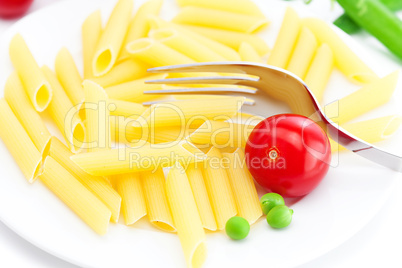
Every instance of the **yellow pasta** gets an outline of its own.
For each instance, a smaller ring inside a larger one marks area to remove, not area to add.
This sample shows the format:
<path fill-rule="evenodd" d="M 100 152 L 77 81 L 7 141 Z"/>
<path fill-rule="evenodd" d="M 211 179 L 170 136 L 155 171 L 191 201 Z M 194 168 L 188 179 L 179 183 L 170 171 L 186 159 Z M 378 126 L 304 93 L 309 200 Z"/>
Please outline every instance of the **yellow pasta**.
<path fill-rule="evenodd" d="M 291 55 L 297 38 L 300 30 L 300 25 L 301 23 L 298 15 L 293 9 L 289 7 L 286 11 L 284 17 L 279 33 L 276 39 L 275 44 L 268 59 L 267 64 L 282 68 L 286 67 Z"/>
<path fill-rule="evenodd" d="M 286 69 L 302 79 L 303 79 L 309 67 L 313 57 L 318 45 L 317 40 L 313 33 L 306 27 L 302 27 L 299 37 L 295 45 L 293 53 L 290 58 L 290 61 Z"/>
<path fill-rule="evenodd" d="M 321 102 L 323 97 L 323 94 L 329 79 L 332 72 L 334 63 L 333 62 L 333 54 L 331 49 L 328 45 L 324 43 L 318 48 L 310 66 L 307 73 L 305 78 L 305 82 L 318 101 Z"/>
<path fill-rule="evenodd" d="M 226 45 L 236 50 L 238 50 L 242 42 L 246 42 L 253 46 L 261 56 L 267 54 L 270 50 L 270 49 L 263 39 L 256 35 L 227 30 L 210 28 L 206 27 L 185 25 L 181 25 L 185 28 L 189 30 L 200 34 Z"/>
<path fill-rule="evenodd" d="M 319 19 L 313 18 L 308 18 L 303 20 L 303 25 L 307 26 L 316 36 L 320 43 L 327 43 L 330 47 L 333 52 L 334 56 L 334 60 L 336 67 L 350 79 L 355 82 L 368 83 L 378 79 L 378 76 L 355 54 L 343 41 L 326 22 Z"/>
<path fill-rule="evenodd" d="M 208 195 L 201 168 L 196 168 L 195 165 L 191 165 L 187 168 L 186 172 L 194 197 L 198 210 L 201 220 L 202 224 L 204 228 L 212 231 L 216 231 L 217 227 L 214 214 L 212 208 Z"/>
<path fill-rule="evenodd" d="M 116 188 L 118 192 L 122 198 L 122 213 L 124 217 L 126 225 L 132 225 L 147 214 L 145 201 L 144 194 L 142 189 L 141 180 L 139 173 L 128 173 L 114 176 L 110 179 L 115 181 Z"/>
<path fill-rule="evenodd" d="M 154 172 L 149 171 L 141 172 L 141 181 L 143 186 L 147 209 L 149 221 L 155 226 L 160 229 L 169 232 L 175 232 L 176 230 L 174 225 L 166 194 L 165 182 L 165 178 L 162 169 L 159 169 Z"/>
<path fill-rule="evenodd" d="M 192 6 L 188 6 L 181 9 L 178 14 L 174 17 L 172 21 L 176 23 L 182 24 L 186 24 L 202 26 L 207 27 L 218 28 L 226 30 L 237 31 L 247 33 L 255 33 L 265 28 L 269 23 L 264 17 L 258 16 L 253 16 L 242 14 L 232 12 L 224 10 L 219 10 L 207 8 Z"/>
<path fill-rule="evenodd" d="M 44 155 L 46 155 L 46 149 L 50 141 L 51 135 L 41 118 L 32 105 L 30 101 L 16 72 L 13 72 L 9 77 L 6 82 L 4 92 L 4 96 L 6 100 L 21 123 L 32 140 L 38 150 Z"/>
<path fill-rule="evenodd" d="M 103 177 L 98 177 L 89 175 L 78 167 L 70 158 L 73 154 L 68 149 L 61 141 L 54 137 L 53 137 L 51 141 L 51 147 L 50 145 L 49 155 L 54 159 L 61 165 L 69 172 L 81 183 L 106 205 L 111 212 L 111 219 L 113 222 L 117 222 L 119 218 L 121 202 L 122 199 L 119 195 Z"/>
<path fill-rule="evenodd" d="M 203 169 L 203 173 L 208 193 L 210 200 L 214 213 L 217 225 L 217 230 L 223 230 L 228 219 L 236 215 L 237 213 L 236 205 L 233 193 L 231 188 L 229 179 L 226 170 L 222 168 L 222 156 L 217 148 L 211 147 L 207 154 L 207 158 L 205 161 L 205 165 Z"/>
<path fill-rule="evenodd" d="M 114 175 L 132 172 L 151 170 L 171 166 L 177 160 L 182 163 L 189 164 L 196 161 L 202 161 L 204 154 L 194 146 L 184 141 L 168 146 L 162 144 L 158 146 L 147 144 L 144 142 L 138 144 L 137 147 L 127 148 L 121 148 L 77 154 L 70 158 L 82 169 L 86 172 L 95 176 L 103 176 Z"/>
<path fill-rule="evenodd" d="M 133 0 L 119 0 L 113 10 L 110 16 L 107 24 L 101 35 L 96 47 L 92 63 L 93 65 L 93 72 L 95 77 L 101 76 L 107 73 L 112 67 L 115 63 L 119 54 L 124 41 L 125 36 L 127 31 L 131 16 L 133 7 Z"/>
<path fill-rule="evenodd" d="M 53 98 L 48 108 L 48 112 L 56 124 L 56 125 L 64 137 L 66 141 L 68 146 L 72 152 L 77 152 L 81 150 L 86 139 L 86 131 L 84 125 L 81 120 L 79 116 L 78 110 L 73 105 L 60 84 L 55 74 L 51 71 L 49 67 L 43 65 L 42 71 L 45 75 L 47 79 L 50 83 L 53 89 Z"/>
<path fill-rule="evenodd" d="M 147 69 L 150 67 L 144 63 L 137 60 L 131 59 L 127 59 L 114 66 L 108 73 L 102 76 L 89 79 L 92 81 L 102 86 L 103 87 L 107 87 L 127 82 L 133 80 L 141 78 L 147 75 Z"/>
<path fill-rule="evenodd" d="M 24 86 L 28 96 L 36 111 L 41 112 L 45 110 L 49 104 L 52 98 L 52 89 L 39 67 L 21 35 L 17 33 L 13 38 L 10 43 L 9 49 L 9 53 L 11 61 L 19 76 Z"/>
<path fill-rule="evenodd" d="M 143 38 L 135 40 L 127 45 L 127 50 L 129 54 L 133 57 L 142 61 L 154 67 L 181 64 L 193 63 L 194 60 L 169 47 L 164 44 L 149 38 Z"/>
<path fill-rule="evenodd" d="M 62 48 L 59 52 L 56 57 L 55 64 L 55 71 L 58 79 L 60 83 L 63 87 L 66 93 L 77 110 L 79 110 L 84 100 L 84 92 L 82 86 L 82 79 L 75 64 L 72 56 L 66 48 Z"/>
<path fill-rule="evenodd" d="M 260 203 L 256 188 L 252 177 L 246 165 L 244 153 L 242 149 L 238 149 L 233 153 L 226 153 L 222 154 L 225 160 L 226 157 L 227 161 L 222 161 L 228 173 L 228 176 L 231 184 L 238 213 L 238 216 L 245 218 L 250 224 L 254 223 L 262 216 L 262 212 Z"/>
<path fill-rule="evenodd" d="M 89 15 L 86 19 L 82 25 L 82 37 L 83 59 L 84 79 L 92 78 L 93 76 L 92 62 L 95 51 L 96 46 L 102 32 L 102 28 L 101 13 L 99 9 Z"/>
<path fill-rule="evenodd" d="M 0 138 L 1 138 L 21 170 L 25 178 L 31 183 L 35 181 L 42 171 L 41 167 L 42 159 L 42 155 L 35 146 L 23 127 L 20 123 L 8 104 L 4 98 L 0 98 Z"/>
<path fill-rule="evenodd" d="M 87 224 L 96 232 L 102 235 L 106 233 L 111 216 L 110 210 L 95 196 L 85 187 L 71 174 L 55 160 L 49 156 L 46 159 L 44 167 L 44 172 L 38 177 L 42 182 Z"/>
<path fill-rule="evenodd" d="M 205 234 L 189 182 L 183 167 L 179 165 L 175 165 L 170 169 L 166 179 L 166 190 L 169 203 L 176 228 L 183 250 L 187 262 L 187 266 L 191 268 L 201 267 L 205 260 L 206 260 L 207 250 L 205 242 Z"/>
<path fill-rule="evenodd" d="M 107 109 L 110 111 L 110 115 L 118 116 L 133 117 L 138 117 L 147 109 L 142 105 L 137 103 L 125 101 L 118 100 L 108 99 L 107 103 L 108 105 Z"/>
<path fill-rule="evenodd" d="M 137 39 L 141 38 L 146 37 L 150 29 L 149 21 L 147 19 L 149 16 L 158 14 L 162 6 L 163 0 L 149 0 L 141 5 L 134 17 L 131 21 L 128 28 L 123 47 L 121 51 L 121 55 L 119 56 L 119 60 L 125 59 L 129 57 L 126 47 L 129 43 Z"/>
<path fill-rule="evenodd" d="M 117 143 L 123 143 L 127 145 L 131 143 L 136 143 L 143 137 L 142 133 L 138 132 L 137 129 L 132 126 L 135 121 L 138 117 L 134 116 L 129 117 L 121 116 L 110 116 L 111 140 L 116 142 Z"/>
<path fill-rule="evenodd" d="M 163 143 L 180 141 L 186 138 L 193 130 L 194 129 L 187 129 L 180 127 L 164 127 L 162 128 L 155 128 L 150 130 L 150 133 L 149 138 L 147 141 L 153 144 L 158 144 Z M 136 128 L 134 128 L 135 132 Z"/>
<path fill-rule="evenodd" d="M 155 30 L 151 31 L 149 36 L 153 39 L 159 41 L 173 49 L 198 62 L 205 62 L 222 61 L 227 60 L 222 56 L 208 47 L 192 38 L 187 36 L 172 28 L 162 28 L 164 29 Z"/>
<path fill-rule="evenodd" d="M 194 6 L 214 9 L 227 11 L 254 16 L 264 17 L 264 15 L 254 2 L 249 0 L 218 0 L 220 1 L 212 0 L 201 0 L 203 1 L 195 0 L 177 0 L 176 2 L 181 6 Z"/>
<path fill-rule="evenodd" d="M 253 62 L 262 63 L 262 59 L 258 53 L 253 46 L 246 42 L 242 42 L 240 45 L 239 49 L 239 53 L 242 61 L 248 61 Z"/>
<path fill-rule="evenodd" d="M 348 123 L 340 126 L 344 129 L 359 138 L 369 143 L 373 143 L 384 140 L 388 138 L 394 134 L 400 127 L 402 123 L 402 117 L 400 116 L 391 115 L 358 122 L 354 123 Z M 335 140 L 330 139 L 332 153 L 339 151 L 346 149 L 334 141 Z"/>
<path fill-rule="evenodd" d="M 366 85 L 358 90 L 344 97 L 325 106 L 324 108 L 326 116 L 338 124 L 343 124 L 371 110 L 388 102 L 392 95 L 396 87 L 399 73 L 397 71 L 390 74 L 383 78 L 376 80 L 371 83 Z"/>

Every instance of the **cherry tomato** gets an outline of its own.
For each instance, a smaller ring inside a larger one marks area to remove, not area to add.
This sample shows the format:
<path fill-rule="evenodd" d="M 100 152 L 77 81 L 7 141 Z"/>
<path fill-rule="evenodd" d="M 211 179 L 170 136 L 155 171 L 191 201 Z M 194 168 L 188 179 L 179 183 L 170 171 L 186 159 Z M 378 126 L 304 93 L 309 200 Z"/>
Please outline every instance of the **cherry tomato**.
<path fill-rule="evenodd" d="M 286 197 L 298 197 L 303 196 L 311 192 L 321 181 L 328 171 L 331 158 L 331 153 L 329 140 L 326 134 L 320 126 L 311 120 L 303 116 L 291 114 L 280 114 L 268 118 L 259 123 L 253 130 L 248 139 L 245 150 L 247 165 L 256 182 L 268 191 L 274 192 Z"/>
<path fill-rule="evenodd" d="M 0 0 L 0 17 L 7 18 L 15 18 L 23 15 L 28 9 L 31 5 L 33 1 L 34 0 Z"/>

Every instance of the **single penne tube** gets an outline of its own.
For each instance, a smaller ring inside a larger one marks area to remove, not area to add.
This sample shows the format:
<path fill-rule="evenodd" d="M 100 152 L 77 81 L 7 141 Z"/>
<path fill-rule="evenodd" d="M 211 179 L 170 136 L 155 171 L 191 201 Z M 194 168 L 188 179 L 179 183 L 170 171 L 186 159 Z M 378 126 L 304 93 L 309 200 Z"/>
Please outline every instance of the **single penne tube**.
<path fill-rule="evenodd" d="M 101 13 L 99 9 L 89 15 L 84 22 L 81 29 L 82 35 L 83 62 L 84 78 L 87 79 L 93 77 L 93 67 L 92 63 L 97 43 L 101 35 L 102 31 L 102 22 Z"/>
<path fill-rule="evenodd" d="M 109 98 L 112 99 L 128 101 L 139 103 L 158 99 L 166 97 L 164 95 L 150 94 L 144 94 L 144 91 L 159 90 L 163 89 L 163 86 L 160 84 L 145 84 L 145 81 L 149 80 L 160 79 L 164 78 L 167 75 L 164 74 L 160 75 L 156 75 L 148 76 L 144 78 L 138 79 L 117 85 L 104 88 Z"/>
<path fill-rule="evenodd" d="M 110 115 L 117 116 L 121 116 L 133 118 L 134 117 L 138 117 L 145 112 L 146 109 L 142 104 L 131 102 L 119 100 L 109 99 L 107 100 L 108 108 L 109 112 L 110 110 Z"/>
<path fill-rule="evenodd" d="M 161 128 L 156 128 L 150 129 L 150 133 L 149 138 L 146 140 L 152 144 L 156 144 L 172 142 L 178 142 L 185 139 L 189 135 L 192 133 L 193 129 L 188 129 L 181 127 L 165 127 Z M 135 132 L 136 128 L 134 128 Z"/>
<path fill-rule="evenodd" d="M 190 165 L 187 169 L 186 172 L 198 210 L 201 220 L 203 227 L 208 230 L 212 231 L 216 231 L 217 227 L 214 214 L 209 198 L 207 189 L 205 184 L 203 175 L 202 170 L 194 165 Z"/>
<path fill-rule="evenodd" d="M 37 112 L 31 103 L 16 72 L 13 72 L 9 77 L 6 82 L 4 90 L 4 97 L 23 126 L 38 150 L 43 154 L 46 155 L 46 151 L 51 138 L 51 135 L 46 126 Z"/>
<path fill-rule="evenodd" d="M 117 222 L 119 218 L 121 203 L 122 199 L 119 195 L 103 177 L 98 177 L 90 175 L 78 167 L 70 158 L 74 154 L 70 152 L 67 146 L 63 144 L 60 140 L 53 136 L 50 147 L 49 155 L 54 159 L 61 165 L 69 172 L 82 184 L 89 190 L 106 205 L 111 212 L 111 221 Z"/>
<path fill-rule="evenodd" d="M 140 173 L 129 173 L 110 177 L 112 178 L 109 178 L 115 182 L 115 188 L 122 198 L 122 205 L 121 209 L 126 225 L 132 225 L 147 214 L 146 205 L 145 199 L 141 183 Z"/>
<path fill-rule="evenodd" d="M 193 39 L 214 51 L 220 55 L 222 55 L 226 60 L 235 61 L 240 60 L 240 57 L 236 51 L 232 48 L 216 41 L 194 32 L 186 29 L 180 25 L 165 21 L 158 17 L 154 16 L 149 16 L 148 20 L 152 29 L 170 28 L 174 29 L 187 36 Z"/>
<path fill-rule="evenodd" d="M 321 102 L 323 97 L 324 91 L 328 82 L 333 69 L 334 63 L 333 54 L 331 49 L 328 45 L 324 43 L 317 50 L 314 56 L 311 64 L 309 68 L 305 77 L 305 81 L 309 88 L 312 92 L 316 99 Z"/>
<path fill-rule="evenodd" d="M 262 215 L 262 211 L 257 192 L 253 179 L 246 165 L 244 153 L 242 149 L 238 149 L 233 153 L 226 153 L 222 154 L 223 158 L 227 158 L 227 161 L 222 161 L 228 174 L 229 179 L 232 189 L 236 203 L 237 211 L 239 216 L 244 218 L 251 224 L 257 221 Z"/>
<path fill-rule="evenodd" d="M 93 58 L 92 65 L 93 63 L 93 72 L 95 77 L 101 76 L 105 74 L 112 68 L 116 61 L 122 47 L 124 40 L 129 24 L 132 12 L 133 6 L 133 0 L 119 0 L 113 10 L 110 16 L 105 28 L 102 33 L 97 44 Z"/>
<path fill-rule="evenodd" d="M 369 143 L 373 143 L 381 141 L 390 138 L 400 127 L 402 123 L 402 117 L 397 115 L 392 115 L 351 123 L 347 123 L 340 126 L 350 133 L 359 138 Z M 330 139 L 332 153 L 339 151 L 345 150 L 345 148 L 334 141 L 335 140 Z"/>
<path fill-rule="evenodd" d="M 90 80 L 98 84 L 103 87 L 107 87 L 127 82 L 147 76 L 147 69 L 150 67 L 146 64 L 137 60 L 131 59 L 127 59 L 115 65 L 108 73 L 104 75 L 99 77 L 91 78 Z"/>
<path fill-rule="evenodd" d="M 253 62 L 261 63 L 263 62 L 262 59 L 258 53 L 253 46 L 246 42 L 242 42 L 240 45 L 239 50 L 239 54 L 241 58 L 242 61 L 246 61 Z"/>
<path fill-rule="evenodd" d="M 318 46 L 317 40 L 313 33 L 306 27 L 302 27 L 297 41 L 296 42 L 294 50 L 290 58 L 289 64 L 287 65 L 286 69 L 302 79 L 304 78 L 307 71 L 310 65 L 314 55 Z"/>
<path fill-rule="evenodd" d="M 263 17 L 259 16 L 253 16 L 231 12 L 230 11 L 213 9 L 193 6 L 186 6 L 180 10 L 178 14 L 172 19 L 173 23 L 196 25 L 205 27 L 209 27 L 247 33 L 255 33 L 265 28 L 269 23 L 267 19 Z"/>
<path fill-rule="evenodd" d="M 84 100 L 84 93 L 82 85 L 82 79 L 77 68 L 73 58 L 69 51 L 65 48 L 62 48 L 59 52 L 56 57 L 55 64 L 55 71 L 58 79 L 64 90 L 74 106 L 79 110 Z"/>
<path fill-rule="evenodd" d="M 324 43 L 328 44 L 333 52 L 334 56 L 334 60 L 335 66 L 351 80 L 355 82 L 368 83 L 378 79 L 378 76 L 355 54 L 349 46 L 347 46 L 334 30 L 324 21 L 316 18 L 307 18 L 302 21 L 303 25 L 307 26 L 315 35 L 320 43 Z"/>
<path fill-rule="evenodd" d="M 130 22 L 127 32 L 119 58 L 119 61 L 128 58 L 130 56 L 126 49 L 127 44 L 137 39 L 141 38 L 146 37 L 150 29 L 149 20 L 148 22 L 147 18 L 152 15 L 158 15 L 163 3 L 163 0 L 149 0 L 141 5 L 133 18 Z"/>
<path fill-rule="evenodd" d="M 369 84 L 367 84 L 358 90 L 344 97 L 325 106 L 324 109 L 326 116 L 335 122 L 341 125 L 367 112 L 388 102 L 396 88 L 399 73 L 396 71 L 380 79 L 374 81 Z"/>
<path fill-rule="evenodd" d="M 181 25 L 185 28 L 189 30 L 200 34 L 226 45 L 236 50 L 238 50 L 242 42 L 246 42 L 253 46 L 258 52 L 262 56 L 268 53 L 270 49 L 264 40 L 257 35 L 250 34 L 227 30 L 199 26 L 187 25 Z"/>
<path fill-rule="evenodd" d="M 75 213 L 96 232 L 102 235 L 106 234 L 111 216 L 110 210 L 95 196 L 61 165 L 49 155 L 46 159 L 44 166 L 44 172 L 38 178 Z"/>
<path fill-rule="evenodd" d="M 66 94 L 63 88 L 60 84 L 56 76 L 50 68 L 46 66 L 42 66 L 42 70 L 53 89 L 53 98 L 48 108 L 49 113 L 56 125 L 64 137 L 68 146 L 72 152 L 78 152 L 81 150 L 86 139 L 86 132 L 85 127 L 79 116 L 79 113 L 77 109 L 72 103 Z"/>
<path fill-rule="evenodd" d="M 90 80 L 85 80 L 83 84 L 85 96 L 85 106 L 86 128 L 87 146 L 88 152 L 92 152 L 100 150 L 106 150 L 111 147 L 111 143 L 110 124 L 109 120 L 110 112 L 108 105 L 108 97 L 106 93 L 102 87 L 95 83 Z"/>
<path fill-rule="evenodd" d="M 217 1 L 213 0 L 205 0 L 201 1 L 197 0 L 178 0 L 176 1 L 181 7 L 190 6 L 194 6 L 227 11 L 248 15 L 264 17 L 264 15 L 258 7 L 253 1 L 247 0 L 221 0 Z"/>
<path fill-rule="evenodd" d="M 126 173 L 144 171 L 171 166 L 177 159 L 183 163 L 190 163 L 203 160 L 204 154 L 196 147 L 184 141 L 182 141 L 173 145 L 170 144 L 166 145 L 163 144 L 155 145 L 146 144 L 146 142 L 139 142 L 138 147 L 120 148 L 77 154 L 70 158 L 82 169 L 89 174 L 96 176 L 104 176 L 121 174 Z"/>
<path fill-rule="evenodd" d="M 211 203 L 214 213 L 217 225 L 217 229 L 220 230 L 224 229 L 227 221 L 229 219 L 237 214 L 236 204 L 229 180 L 228 175 L 225 169 L 223 169 L 221 164 L 222 160 L 222 156 L 218 149 L 214 147 L 211 147 L 207 154 L 207 158 L 204 163 L 203 174 L 206 186 Z"/>
<path fill-rule="evenodd" d="M 222 56 L 208 47 L 189 37 L 172 28 L 162 28 L 164 29 L 155 30 L 151 31 L 149 35 L 151 38 L 160 42 L 181 53 L 197 62 L 204 62 L 223 61 L 227 60 Z"/>
<path fill-rule="evenodd" d="M 188 267 L 201 267 L 205 260 L 206 260 L 207 250 L 205 242 L 205 233 L 203 227 L 194 198 L 189 182 L 183 167 L 179 165 L 175 165 L 168 172 L 166 180 L 166 188 L 167 196 L 175 225 L 182 247 Z"/>
<path fill-rule="evenodd" d="M 9 49 L 9 53 L 11 61 L 21 80 L 23 84 L 28 96 L 36 111 L 41 112 L 45 110 L 49 104 L 52 98 L 52 89 L 38 65 L 21 35 L 17 33 L 13 38 L 10 43 Z"/>
<path fill-rule="evenodd" d="M 195 62 L 195 61 L 179 52 L 173 49 L 162 43 L 149 38 L 141 38 L 131 42 L 127 46 L 127 50 L 130 55 L 134 58 L 142 61 L 154 67 L 171 65 L 178 64 L 186 64 Z"/>
<path fill-rule="evenodd" d="M 28 134 L 15 115 L 5 99 L 1 97 L 0 102 L 0 137 L 3 142 L 13 157 L 28 182 L 33 183 L 41 173 L 42 155 L 35 146 Z"/>
<path fill-rule="evenodd" d="M 175 232 L 176 230 L 173 221 L 166 194 L 165 179 L 162 169 L 159 169 L 154 172 L 150 171 L 141 172 L 141 180 L 144 192 L 147 208 L 147 212 L 149 221 L 156 227 L 164 231 L 171 232 Z"/>

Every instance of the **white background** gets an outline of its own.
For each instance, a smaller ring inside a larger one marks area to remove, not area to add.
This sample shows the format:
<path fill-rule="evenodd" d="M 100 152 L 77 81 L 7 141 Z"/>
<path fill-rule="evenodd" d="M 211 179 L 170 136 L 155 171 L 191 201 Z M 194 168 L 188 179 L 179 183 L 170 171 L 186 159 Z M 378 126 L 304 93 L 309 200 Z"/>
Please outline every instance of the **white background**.
<path fill-rule="evenodd" d="M 349 240 L 334 250 L 307 264 L 300 266 L 300 268 L 331 267 L 402 267 L 402 176 L 389 199 L 383 208 L 368 225 Z M 53 267 L 68 268 L 77 267 L 50 255 L 27 242 L 14 233 L 0 221 L 0 251 L 1 267 L 38 268 L 48 268 Z M 336 5 L 331 9 L 330 0 L 314 0 L 309 8 L 325 20 L 331 21 L 341 13 L 341 9 Z M 359 42 L 382 49 L 380 45 L 367 35 L 363 33 L 353 37 Z M 29 11 L 29 13 L 55 2 L 60 0 L 35 0 Z M 0 20 L 0 35 L 12 25 L 15 21 L 10 21 Z M 272 1 L 280 1 L 278 0 L 267 0 L 267 2 Z M 267 260 L 267 265 L 269 268 L 269 260 Z M 399 63 L 402 68 L 402 62 Z"/>

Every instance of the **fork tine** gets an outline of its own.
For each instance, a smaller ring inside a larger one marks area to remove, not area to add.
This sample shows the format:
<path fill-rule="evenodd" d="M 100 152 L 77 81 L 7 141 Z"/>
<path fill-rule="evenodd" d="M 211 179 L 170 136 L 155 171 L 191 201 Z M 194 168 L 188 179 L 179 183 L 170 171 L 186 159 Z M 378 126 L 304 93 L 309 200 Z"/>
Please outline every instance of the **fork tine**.
<path fill-rule="evenodd" d="M 145 81 L 145 83 L 152 84 L 218 84 L 239 85 L 252 87 L 256 87 L 259 80 L 259 78 L 246 77 L 224 76 L 216 76 L 214 77 L 192 77 L 178 78 L 158 79 Z"/>
<path fill-rule="evenodd" d="M 226 94 L 230 95 L 243 94 L 256 94 L 258 90 L 246 88 L 216 88 L 208 87 L 206 88 L 185 88 L 154 90 L 145 91 L 142 93 L 147 94 L 181 94 L 202 94 L 219 95 Z"/>

